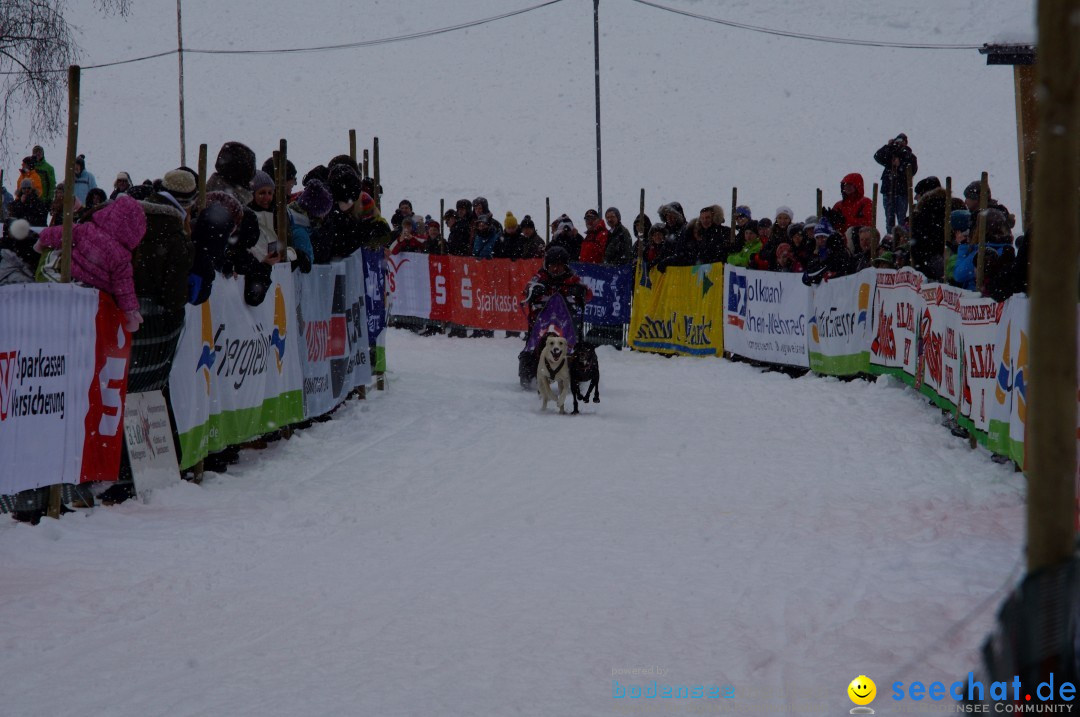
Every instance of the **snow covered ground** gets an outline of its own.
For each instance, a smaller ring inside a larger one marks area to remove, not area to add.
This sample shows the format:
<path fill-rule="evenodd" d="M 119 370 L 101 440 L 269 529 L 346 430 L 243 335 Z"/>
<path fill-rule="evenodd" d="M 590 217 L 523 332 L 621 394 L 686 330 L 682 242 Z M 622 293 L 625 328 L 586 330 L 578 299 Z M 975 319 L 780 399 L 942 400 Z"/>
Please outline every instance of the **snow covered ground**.
<path fill-rule="evenodd" d="M 1000 595 L 960 629 L 952 627 L 1006 582 L 1019 560 L 1023 529 L 1023 478 L 939 427 L 940 414 L 912 392 L 884 379 L 872 384 L 808 377 L 796 380 L 721 360 L 671 359 L 601 348 L 602 400 L 577 417 L 538 413 L 539 399 L 515 385 L 517 340 L 426 338 L 392 330 L 389 341 L 390 388 L 366 402 L 350 402 L 333 420 L 242 458 L 227 474 L 161 491 L 150 503 L 96 509 L 33 527 L 0 521 L 0 701 L 4 715 L 583 715 L 687 713 L 688 699 L 662 705 L 613 698 L 613 684 L 731 685 L 734 698 L 708 700 L 701 714 L 845 714 L 847 682 L 862 673 L 877 681 L 879 713 L 889 713 L 888 686 L 894 680 L 948 681 L 973 667 Z"/>
<path fill-rule="evenodd" d="M 681 200 L 690 213 L 715 201 L 729 207 L 732 185 L 760 217 L 788 204 L 800 220 L 815 211 L 815 189 L 821 187 L 829 205 L 839 199 L 841 176 L 862 171 L 869 189 L 882 172 L 871 156 L 886 141 L 905 131 L 920 161 L 919 177 L 952 175 L 957 191 L 987 169 L 992 192 L 1020 217 L 1012 70 L 988 66 L 977 50 L 941 51 L 842 46 L 755 33 L 681 16 L 626 0 L 600 2 L 604 202 L 635 215 L 643 186 L 650 216 L 663 201 Z M 593 36 L 593 2 L 567 0 L 533 12 L 478 27 L 419 40 L 342 51 L 277 55 L 187 55 L 185 60 L 188 161 L 194 167 L 199 143 L 206 142 L 213 158 L 224 140 L 244 140 L 265 160 L 284 137 L 301 172 L 348 149 L 348 128 L 357 128 L 362 148 L 380 136 L 382 178 L 390 205 L 407 196 L 419 212 L 436 215 L 440 202 L 485 195 L 499 219 L 508 210 L 542 221 L 546 195 L 556 216 L 565 211 L 577 222 L 596 201 Z M 190 49 L 261 49 L 321 46 L 385 38 L 450 26 L 539 4 L 540 0 L 317 0 L 183 0 L 185 46 Z M 797 32 L 887 42 L 971 44 L 1033 36 L 1034 0 L 660 0 L 660 4 L 710 17 Z M 137 181 L 160 176 L 180 160 L 176 57 L 84 72 L 79 146 L 100 183 L 109 187 L 118 170 L 129 170 Z M 87 66 L 176 49 L 175 0 L 133 0 L 129 18 L 103 17 L 88 0 L 69 2 Z M 9 174 L 38 139 L 25 119 L 15 123 Z M 61 167 L 65 144 L 62 137 L 44 147 L 55 166 Z"/>

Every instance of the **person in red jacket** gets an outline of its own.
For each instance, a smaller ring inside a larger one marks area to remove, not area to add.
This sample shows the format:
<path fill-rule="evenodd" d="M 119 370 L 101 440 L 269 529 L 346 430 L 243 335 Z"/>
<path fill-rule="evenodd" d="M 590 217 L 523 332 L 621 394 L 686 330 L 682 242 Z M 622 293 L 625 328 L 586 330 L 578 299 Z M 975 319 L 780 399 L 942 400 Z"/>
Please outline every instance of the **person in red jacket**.
<path fill-rule="evenodd" d="M 852 173 L 845 176 L 841 183 L 842 199 L 833 206 L 833 210 L 840 213 L 844 219 L 842 225 L 833 227 L 837 233 L 843 234 L 849 226 L 873 226 L 873 206 L 871 200 L 864 195 L 864 181 L 862 175 L 858 173 Z"/>
<path fill-rule="evenodd" d="M 582 243 L 579 261 L 587 263 L 603 264 L 605 252 L 609 237 L 609 233 L 604 222 L 595 209 L 589 209 L 585 214 L 584 219 L 587 231 Z"/>

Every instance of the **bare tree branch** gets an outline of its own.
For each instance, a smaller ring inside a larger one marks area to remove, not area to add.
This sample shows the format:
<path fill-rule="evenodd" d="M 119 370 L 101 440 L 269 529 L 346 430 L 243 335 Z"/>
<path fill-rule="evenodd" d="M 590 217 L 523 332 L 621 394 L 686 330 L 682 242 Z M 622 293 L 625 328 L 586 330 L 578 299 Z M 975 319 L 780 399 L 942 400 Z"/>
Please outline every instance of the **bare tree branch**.
<path fill-rule="evenodd" d="M 66 73 L 55 71 L 76 63 L 79 57 L 79 47 L 75 41 L 72 26 L 66 21 L 67 0 L 0 0 L 0 96 L 3 100 L 3 107 L 0 111 L 0 161 L 6 162 L 10 156 L 11 123 L 17 112 L 29 111 L 35 142 L 43 142 L 54 139 L 64 130 L 67 83 Z M 104 14 L 127 15 L 132 0 L 94 0 L 95 7 Z"/>

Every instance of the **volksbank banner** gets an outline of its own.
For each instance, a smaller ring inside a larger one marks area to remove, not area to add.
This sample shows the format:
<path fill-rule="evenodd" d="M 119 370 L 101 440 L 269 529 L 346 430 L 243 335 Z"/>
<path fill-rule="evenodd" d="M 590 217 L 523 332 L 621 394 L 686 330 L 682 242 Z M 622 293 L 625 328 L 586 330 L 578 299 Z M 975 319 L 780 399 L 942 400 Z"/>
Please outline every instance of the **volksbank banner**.
<path fill-rule="evenodd" d="M 809 287 L 803 284 L 800 275 L 752 270 L 739 267 L 728 266 L 725 273 L 726 297 L 724 308 L 724 347 L 730 352 L 748 358 L 767 362 L 809 368 L 807 329 L 810 300 Z"/>
<path fill-rule="evenodd" d="M 702 356 L 722 355 L 724 348 L 724 331 L 719 319 L 723 314 L 723 287 L 724 265 L 718 263 L 691 267 L 670 267 L 664 272 L 653 269 L 644 274 L 639 270 L 635 286 L 630 329 L 630 344 L 635 350 Z"/>
<path fill-rule="evenodd" d="M 831 375 L 852 375 L 869 372 L 871 327 L 870 306 L 876 282 L 876 273 L 872 270 L 865 270 L 855 275 L 833 279 L 810 288 L 809 349 L 809 367 L 817 373 Z"/>
<path fill-rule="evenodd" d="M 612 266 L 584 263 L 572 263 L 572 268 L 586 285 L 592 290 L 593 295 L 585 308 L 584 321 L 594 324 L 605 325 L 624 325 L 630 322 L 631 314 L 630 299 L 632 291 L 634 270 L 632 266 Z"/>
<path fill-rule="evenodd" d="M 210 453 L 270 432 L 278 427 L 303 420 L 303 382 L 298 345 L 301 338 L 296 325 L 296 301 L 292 274 L 287 263 L 273 267 L 272 283 L 263 302 L 255 307 L 247 305 L 243 297 L 243 277 L 216 277 L 209 300 L 198 306 L 187 306 L 185 325 L 170 374 L 170 390 L 182 454 L 181 468 L 190 467 Z"/>
<path fill-rule="evenodd" d="M 368 337 L 372 355 L 373 370 L 380 373 L 386 371 L 386 358 L 385 354 L 387 318 L 386 307 L 387 287 L 386 278 L 387 266 L 382 250 L 375 251 L 361 250 L 363 266 L 363 278 L 368 326 Z"/>

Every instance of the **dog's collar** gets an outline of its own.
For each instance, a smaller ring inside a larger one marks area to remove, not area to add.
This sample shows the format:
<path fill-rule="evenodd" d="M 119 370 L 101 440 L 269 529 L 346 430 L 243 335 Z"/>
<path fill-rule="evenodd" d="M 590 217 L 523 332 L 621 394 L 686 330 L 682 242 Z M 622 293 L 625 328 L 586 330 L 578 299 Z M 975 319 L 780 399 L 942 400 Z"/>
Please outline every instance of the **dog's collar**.
<path fill-rule="evenodd" d="M 565 356 L 557 365 L 553 367 L 546 357 L 544 360 L 544 362 L 549 372 L 549 375 L 554 376 L 562 369 L 566 362 Z"/>

